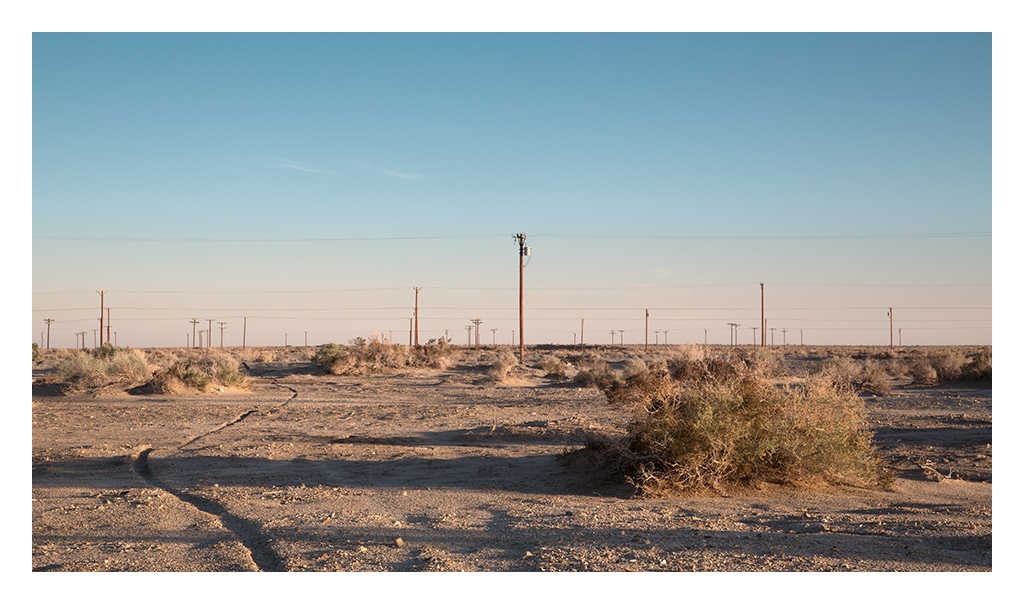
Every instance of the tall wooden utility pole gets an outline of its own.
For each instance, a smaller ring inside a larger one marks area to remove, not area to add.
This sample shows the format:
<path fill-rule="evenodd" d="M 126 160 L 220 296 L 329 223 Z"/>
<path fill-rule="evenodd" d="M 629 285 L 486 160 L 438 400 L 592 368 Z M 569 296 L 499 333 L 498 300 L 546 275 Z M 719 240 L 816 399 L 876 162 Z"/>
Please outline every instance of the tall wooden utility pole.
<path fill-rule="evenodd" d="M 99 331 L 100 335 L 100 345 L 102 345 L 103 327 L 104 299 L 105 291 L 96 290 L 96 292 L 100 294 L 101 298 L 101 309 L 99 321 L 100 323 L 100 327 Z"/>
<path fill-rule="evenodd" d="M 196 326 L 199 322 L 198 319 L 194 318 L 190 321 L 193 325 L 192 348 L 196 348 Z"/>
<path fill-rule="evenodd" d="M 415 327 L 415 345 L 418 346 L 419 345 L 418 332 L 418 294 L 421 288 L 419 287 L 414 287 L 415 295 L 415 305 L 414 309 Z"/>
<path fill-rule="evenodd" d="M 207 342 L 207 348 L 209 349 L 211 345 L 212 339 L 212 325 L 213 319 L 208 319 Z"/>
<path fill-rule="evenodd" d="M 224 327 L 226 324 L 226 322 L 218 322 L 218 323 L 220 327 L 220 348 L 223 348 L 223 341 Z"/>
<path fill-rule="evenodd" d="M 43 321 L 47 324 L 46 341 L 46 349 L 50 349 L 50 324 L 55 320 L 48 318 Z"/>
<path fill-rule="evenodd" d="M 512 236 L 517 240 L 519 247 L 520 286 L 519 305 L 520 313 L 520 361 L 523 362 L 525 353 L 524 336 L 524 324 L 523 303 L 524 299 L 523 290 L 523 277 L 524 257 L 529 254 L 529 249 L 525 244 L 526 238 L 525 234 L 520 233 Z"/>

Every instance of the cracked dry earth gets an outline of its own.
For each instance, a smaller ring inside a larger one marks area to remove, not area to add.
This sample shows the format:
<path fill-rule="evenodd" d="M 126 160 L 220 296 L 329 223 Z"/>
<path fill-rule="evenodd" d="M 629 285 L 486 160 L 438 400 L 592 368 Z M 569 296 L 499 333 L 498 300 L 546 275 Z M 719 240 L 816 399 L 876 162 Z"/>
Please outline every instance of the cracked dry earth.
<path fill-rule="evenodd" d="M 897 388 L 888 396 L 868 399 L 876 442 L 898 476 L 890 492 L 841 487 L 804 491 L 771 485 L 741 493 L 653 500 L 634 498 L 632 488 L 584 465 L 565 465 L 557 455 L 584 443 L 589 435 L 621 431 L 624 421 L 596 390 L 559 385 L 539 376 L 499 385 L 488 384 L 479 370 L 464 368 L 355 378 L 311 374 L 308 366 L 280 364 L 253 379 L 253 389 L 184 396 L 33 397 L 32 567 L 36 571 L 992 571 L 991 390 L 973 387 Z"/>

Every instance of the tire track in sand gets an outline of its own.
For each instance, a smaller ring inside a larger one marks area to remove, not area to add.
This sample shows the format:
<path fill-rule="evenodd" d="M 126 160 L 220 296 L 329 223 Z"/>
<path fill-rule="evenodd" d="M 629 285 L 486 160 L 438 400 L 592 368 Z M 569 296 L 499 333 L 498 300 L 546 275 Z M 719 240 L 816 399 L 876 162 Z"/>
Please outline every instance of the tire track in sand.
<path fill-rule="evenodd" d="M 264 534 L 260 524 L 231 513 L 221 504 L 211 499 L 173 488 L 155 476 L 149 464 L 149 456 L 154 452 L 154 448 L 148 448 L 133 456 L 131 466 L 134 473 L 153 487 L 165 491 L 179 500 L 194 507 L 200 511 L 217 517 L 225 528 L 235 535 L 248 552 L 250 558 L 259 571 L 268 572 L 282 572 L 286 569 L 284 560 L 274 549 L 269 540 Z M 175 449 L 182 452 L 188 446 L 206 437 L 235 425 L 260 412 L 260 408 L 253 408 L 211 430 L 199 435 Z M 289 398 L 275 408 L 259 414 L 264 415 L 278 411 L 298 396 L 298 391 L 293 388 L 273 382 L 273 385 L 289 390 L 292 394 Z"/>

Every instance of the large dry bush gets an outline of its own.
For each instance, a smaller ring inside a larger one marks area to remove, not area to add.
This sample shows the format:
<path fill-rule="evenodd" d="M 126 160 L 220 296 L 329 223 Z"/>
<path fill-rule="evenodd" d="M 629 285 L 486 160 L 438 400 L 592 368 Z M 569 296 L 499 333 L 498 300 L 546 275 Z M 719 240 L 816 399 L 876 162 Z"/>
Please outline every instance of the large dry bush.
<path fill-rule="evenodd" d="M 427 344 L 412 347 L 361 338 L 354 338 L 347 347 L 332 343 L 321 345 L 310 360 L 335 375 L 361 375 L 393 371 L 407 367 L 426 367 L 436 369 L 445 369 L 451 365 L 451 358 L 456 352 L 456 348 L 443 339 L 430 340 Z"/>
<path fill-rule="evenodd" d="M 603 387 L 610 404 L 631 414 L 632 419 L 627 437 L 590 443 L 589 447 L 602 449 L 604 454 L 647 497 L 714 489 L 748 480 L 801 483 L 823 479 L 865 485 L 887 486 L 891 478 L 871 446 L 864 424 L 865 407 L 854 391 L 819 376 L 808 380 L 804 385 L 783 388 L 772 385 L 759 374 L 764 369 L 753 367 L 741 359 L 701 358 L 677 362 L 674 376 L 665 371 L 646 371 Z"/>
<path fill-rule="evenodd" d="M 140 350 L 129 348 L 118 348 L 111 345 L 104 345 L 103 347 L 87 351 L 83 350 L 76 350 L 60 359 L 55 369 L 55 373 L 61 381 L 60 388 L 64 393 L 71 393 L 102 390 L 112 388 L 127 388 L 144 383 L 150 374 L 144 354 Z"/>
<path fill-rule="evenodd" d="M 239 363 L 236 358 L 223 352 L 206 350 L 188 350 L 169 355 L 161 359 L 161 367 L 154 372 L 148 386 L 152 391 L 165 394 L 175 394 L 193 390 L 203 392 L 210 388 L 219 386 L 241 388 L 248 388 L 250 384 L 248 378 L 239 371 Z"/>

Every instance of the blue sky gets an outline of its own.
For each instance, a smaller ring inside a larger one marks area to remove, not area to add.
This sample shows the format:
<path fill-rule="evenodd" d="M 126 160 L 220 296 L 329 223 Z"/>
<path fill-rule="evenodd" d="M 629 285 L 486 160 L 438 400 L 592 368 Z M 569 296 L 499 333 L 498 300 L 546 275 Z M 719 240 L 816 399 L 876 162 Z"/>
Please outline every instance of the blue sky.
<path fill-rule="evenodd" d="M 183 346 L 192 333 L 191 318 L 225 325 L 224 345 L 240 345 L 244 316 L 248 345 L 318 344 L 380 333 L 406 343 L 416 287 L 420 287 L 420 341 L 448 334 L 455 343 L 466 342 L 469 320 L 480 318 L 483 342 L 509 343 L 518 327 L 518 256 L 512 233 L 525 233 L 532 250 L 526 272 L 526 343 L 573 343 L 585 321 L 585 342 L 611 343 L 613 329 L 628 343 L 644 343 L 645 310 L 650 308 L 649 341 L 727 343 L 733 321 L 744 344 L 760 338 L 760 282 L 765 284 L 766 317 L 776 344 L 889 344 L 889 306 L 904 344 L 990 344 L 993 338 L 992 38 L 991 34 L 37 34 L 32 35 L 32 323 L 35 342 L 51 317 L 51 346 L 72 347 L 83 330 L 92 346 L 103 289 L 119 346 Z"/>

